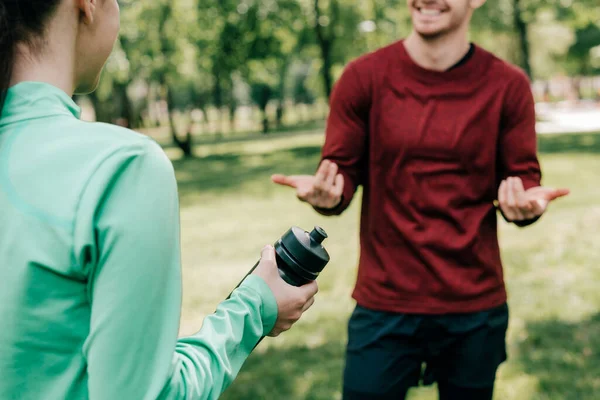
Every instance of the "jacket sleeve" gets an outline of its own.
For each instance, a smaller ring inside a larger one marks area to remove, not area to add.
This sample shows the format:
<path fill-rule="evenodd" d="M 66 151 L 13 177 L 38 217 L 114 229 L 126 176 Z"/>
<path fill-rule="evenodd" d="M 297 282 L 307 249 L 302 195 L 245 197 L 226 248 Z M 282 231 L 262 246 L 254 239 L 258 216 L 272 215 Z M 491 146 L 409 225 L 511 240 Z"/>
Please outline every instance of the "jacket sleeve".
<path fill-rule="evenodd" d="M 75 257 L 89 277 L 88 290 L 91 307 L 90 331 L 83 350 L 87 365 L 89 396 L 91 400 L 134 399 L 217 399 L 233 380 L 260 337 L 271 331 L 277 316 L 277 304 L 266 283 L 256 276 L 249 276 L 227 301 L 222 302 L 215 313 L 205 318 L 201 329 L 197 334 L 178 340 L 181 300 L 180 232 L 178 195 L 173 168 L 160 147 L 149 140 L 141 145 L 119 150 L 105 159 L 90 180 L 80 202 L 75 230 L 76 243 Z"/>

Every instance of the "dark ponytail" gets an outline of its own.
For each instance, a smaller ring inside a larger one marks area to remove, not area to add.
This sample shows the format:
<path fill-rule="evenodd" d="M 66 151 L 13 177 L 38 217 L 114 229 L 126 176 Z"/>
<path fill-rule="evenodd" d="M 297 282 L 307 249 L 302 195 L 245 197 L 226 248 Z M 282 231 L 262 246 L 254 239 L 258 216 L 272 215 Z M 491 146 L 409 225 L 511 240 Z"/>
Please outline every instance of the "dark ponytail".
<path fill-rule="evenodd" d="M 0 0 L 0 115 L 1 115 L 5 100 L 7 91 L 9 87 L 15 61 L 17 43 L 23 42 L 32 47 L 40 43 L 37 39 L 39 39 L 43 36 L 46 24 L 49 18 L 53 14 L 61 0 Z"/>
<path fill-rule="evenodd" d="M 12 68 L 14 61 L 14 43 L 13 36 L 14 30 L 11 26 L 10 19 L 5 3 L 5 0 L 0 0 L 0 116 L 2 111 L 6 95 L 6 91 L 10 83 L 10 78 L 12 74 Z"/>

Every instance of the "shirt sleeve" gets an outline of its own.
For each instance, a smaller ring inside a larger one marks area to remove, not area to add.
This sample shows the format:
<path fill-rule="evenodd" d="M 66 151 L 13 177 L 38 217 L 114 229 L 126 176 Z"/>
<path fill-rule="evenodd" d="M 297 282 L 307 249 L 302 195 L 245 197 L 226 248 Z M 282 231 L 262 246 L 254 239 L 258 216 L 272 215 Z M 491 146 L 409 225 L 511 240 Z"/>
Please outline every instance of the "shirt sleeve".
<path fill-rule="evenodd" d="M 344 177 L 344 188 L 341 203 L 333 209 L 326 209 L 314 208 L 323 215 L 339 215 L 348 208 L 359 185 L 363 183 L 366 170 L 370 99 L 370 94 L 368 90 L 368 77 L 364 77 L 359 73 L 355 63 L 351 63 L 344 71 L 333 90 L 330 103 L 330 111 L 327 122 L 325 143 L 322 152 L 322 160 L 327 159 L 337 164 L 339 168 L 339 173 Z"/>
<path fill-rule="evenodd" d="M 536 117 L 535 104 L 529 81 L 525 74 L 521 73 L 510 84 L 505 98 L 501 124 L 499 143 L 499 180 L 496 186 L 497 193 L 501 181 L 509 177 L 520 177 L 526 190 L 540 185 L 542 175 L 537 153 Z M 513 222 L 519 226 L 525 226 L 536 222 L 537 218 L 532 220 Z"/>
<path fill-rule="evenodd" d="M 204 319 L 201 330 L 195 335 L 177 340 L 181 302 L 181 282 L 179 208 L 176 181 L 171 163 L 158 145 L 148 140 L 141 145 L 119 150 L 105 159 L 90 180 L 81 199 L 75 226 L 75 258 L 88 277 L 88 291 L 91 308 L 90 332 L 83 349 L 87 365 L 89 396 L 90 400 L 127 399 L 216 399 L 227 388 L 260 338 L 271 330 L 277 316 L 277 304 L 266 283 L 256 276 L 249 276 L 229 299 L 218 306 L 216 312 Z"/>

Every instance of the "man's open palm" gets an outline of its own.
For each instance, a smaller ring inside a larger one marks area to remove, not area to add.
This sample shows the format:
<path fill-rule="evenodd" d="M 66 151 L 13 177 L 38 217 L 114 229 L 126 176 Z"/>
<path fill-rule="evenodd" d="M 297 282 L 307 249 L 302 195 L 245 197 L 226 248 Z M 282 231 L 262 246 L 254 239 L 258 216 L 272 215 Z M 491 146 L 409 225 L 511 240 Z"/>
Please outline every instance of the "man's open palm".
<path fill-rule="evenodd" d="M 276 175 L 271 176 L 274 183 L 295 188 L 297 196 L 299 199 L 308 203 L 317 208 L 330 209 L 335 208 L 341 201 L 344 185 L 344 180 L 342 175 L 338 173 L 338 168 L 336 164 L 325 159 L 321 164 L 315 176 L 309 175 L 296 175 L 292 176 Z"/>
<path fill-rule="evenodd" d="M 513 221 L 520 221 L 532 219 L 541 216 L 546 210 L 549 204 L 554 200 L 569 194 L 569 189 L 557 189 L 540 186 L 524 190 L 523 184 L 521 179 L 517 177 L 511 177 L 501 183 L 498 194 L 498 199 L 501 210 L 508 220 Z"/>

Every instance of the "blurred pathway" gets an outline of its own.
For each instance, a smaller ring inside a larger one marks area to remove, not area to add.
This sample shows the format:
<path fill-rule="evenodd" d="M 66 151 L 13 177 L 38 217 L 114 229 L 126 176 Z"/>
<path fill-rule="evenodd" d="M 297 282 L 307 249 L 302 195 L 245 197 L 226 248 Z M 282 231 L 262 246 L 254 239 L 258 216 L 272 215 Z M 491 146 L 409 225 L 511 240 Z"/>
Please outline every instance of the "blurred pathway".
<path fill-rule="evenodd" d="M 552 105 L 540 103 L 536 107 L 539 116 L 544 122 L 538 122 L 537 127 L 538 134 L 568 133 L 591 132 L 600 132 L 600 104 L 596 103 L 585 103 L 576 107 L 563 104 Z"/>

